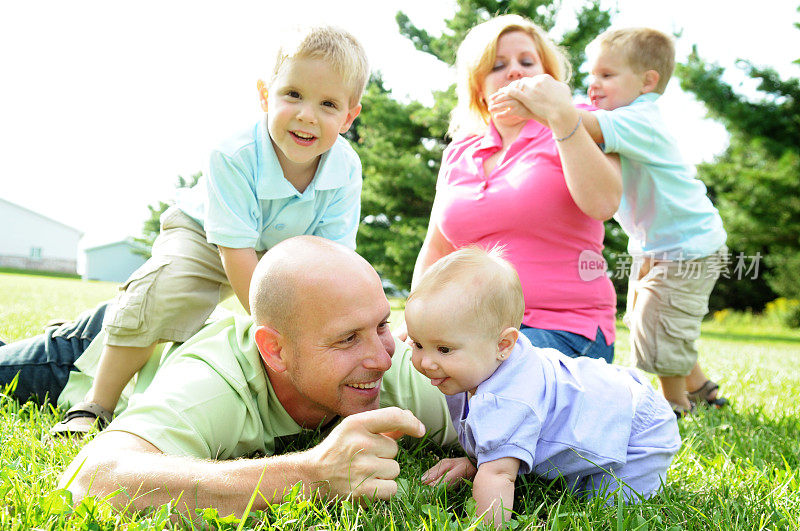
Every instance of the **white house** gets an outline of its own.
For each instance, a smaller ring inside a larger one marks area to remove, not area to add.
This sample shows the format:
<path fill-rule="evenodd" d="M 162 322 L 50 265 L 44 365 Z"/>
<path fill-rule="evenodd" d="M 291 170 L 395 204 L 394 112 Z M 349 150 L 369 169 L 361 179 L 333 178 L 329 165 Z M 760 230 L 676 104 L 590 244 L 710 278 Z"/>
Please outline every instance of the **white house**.
<path fill-rule="evenodd" d="M 0 198 L 0 267 L 8 267 L 22 269 L 76 273 L 78 243 L 83 234 L 81 231 L 23 207 Z"/>
<path fill-rule="evenodd" d="M 82 278 L 92 280 L 99 280 L 117 282 L 123 282 L 139 267 L 147 260 L 142 256 L 133 251 L 138 250 L 143 250 L 147 248 L 129 237 L 123 240 L 84 249 L 85 257 Z"/>

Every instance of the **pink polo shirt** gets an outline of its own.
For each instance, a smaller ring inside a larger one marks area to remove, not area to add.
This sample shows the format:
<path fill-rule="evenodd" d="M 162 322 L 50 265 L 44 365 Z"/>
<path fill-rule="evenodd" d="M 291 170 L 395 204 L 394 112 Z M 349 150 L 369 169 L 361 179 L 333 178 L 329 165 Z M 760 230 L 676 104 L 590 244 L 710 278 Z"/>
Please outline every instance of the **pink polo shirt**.
<path fill-rule="evenodd" d="M 550 129 L 530 119 L 506 154 L 489 175 L 484 174 L 483 162 L 502 147 L 501 137 L 492 124 L 484 136 L 474 136 L 453 142 L 445 151 L 437 185 L 437 200 L 441 208 L 439 212 L 439 230 L 456 248 L 472 244 L 487 247 L 504 244 L 507 259 L 514 265 L 520 277 L 526 304 L 523 323 L 532 327 L 576 333 L 593 340 L 599 326 L 609 344 L 615 340 L 616 295 L 609 278 L 604 274 L 587 269 L 587 257 L 596 259 L 603 252 L 604 224 L 586 215 L 577 207 L 567 188 L 558 152 Z"/>

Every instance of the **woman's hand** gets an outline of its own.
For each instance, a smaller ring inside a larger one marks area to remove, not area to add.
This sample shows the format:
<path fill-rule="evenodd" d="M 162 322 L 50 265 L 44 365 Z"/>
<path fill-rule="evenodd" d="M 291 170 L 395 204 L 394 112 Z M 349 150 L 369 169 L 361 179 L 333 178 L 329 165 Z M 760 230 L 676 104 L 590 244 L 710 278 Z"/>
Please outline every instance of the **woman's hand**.
<path fill-rule="evenodd" d="M 488 109 L 492 117 L 501 119 L 509 117 L 519 118 L 527 121 L 531 119 L 542 122 L 541 118 L 533 114 L 529 108 L 524 104 L 522 100 L 514 96 L 509 89 L 510 85 L 490 96 L 490 100 L 488 103 Z"/>
<path fill-rule="evenodd" d="M 558 135 L 559 126 L 563 125 L 567 133 L 574 124 L 571 119 L 576 115 L 569 86 L 562 82 L 557 81 L 548 74 L 541 74 L 536 76 L 522 78 L 514 81 L 491 96 L 488 107 L 489 111 L 495 116 L 501 117 L 505 115 L 517 116 L 526 119 L 534 119 L 539 122 L 546 125 Z"/>

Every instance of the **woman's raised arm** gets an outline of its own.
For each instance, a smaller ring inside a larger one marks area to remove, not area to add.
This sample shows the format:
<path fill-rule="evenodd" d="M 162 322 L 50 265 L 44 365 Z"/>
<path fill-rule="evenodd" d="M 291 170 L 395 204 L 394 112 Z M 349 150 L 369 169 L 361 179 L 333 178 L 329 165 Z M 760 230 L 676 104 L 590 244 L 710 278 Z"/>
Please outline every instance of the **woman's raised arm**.
<path fill-rule="evenodd" d="M 490 109 L 494 113 L 507 113 L 535 119 L 546 125 L 552 130 L 560 154 L 567 187 L 577 206 L 587 215 L 598 220 L 606 220 L 613 216 L 620 203 L 622 191 L 620 166 L 617 157 L 604 155 L 582 124 L 581 112 L 574 107 L 569 87 L 546 74 L 519 79 L 492 95 Z"/>

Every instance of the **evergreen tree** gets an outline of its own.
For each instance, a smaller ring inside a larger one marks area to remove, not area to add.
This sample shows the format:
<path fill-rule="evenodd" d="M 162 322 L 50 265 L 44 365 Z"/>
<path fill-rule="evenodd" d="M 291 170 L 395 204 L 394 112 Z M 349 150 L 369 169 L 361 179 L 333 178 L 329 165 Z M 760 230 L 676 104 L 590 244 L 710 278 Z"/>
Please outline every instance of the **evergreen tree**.
<path fill-rule="evenodd" d="M 729 148 L 712 163 L 702 164 L 698 169 L 723 217 L 734 262 L 739 253 L 748 257 L 748 266 L 753 266 L 754 256 L 762 256 L 759 275 L 761 280 L 752 281 L 752 270 L 746 281 L 737 274 L 721 281 L 713 302 L 715 306 L 761 309 L 766 302 L 777 295 L 800 299 L 800 210 L 800 82 L 797 78 L 782 79 L 774 69 L 758 67 L 747 61 L 741 61 L 740 65 L 749 77 L 759 80 L 757 97 L 748 97 L 738 93 L 722 79 L 723 69 L 717 65 L 707 65 L 695 49 L 686 62 L 677 68 L 682 88 L 692 92 L 707 108 L 710 116 L 722 122 L 732 137 Z"/>

